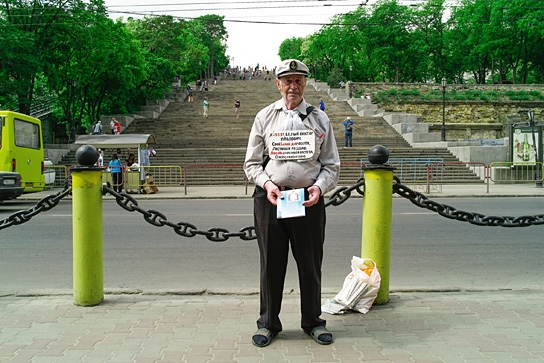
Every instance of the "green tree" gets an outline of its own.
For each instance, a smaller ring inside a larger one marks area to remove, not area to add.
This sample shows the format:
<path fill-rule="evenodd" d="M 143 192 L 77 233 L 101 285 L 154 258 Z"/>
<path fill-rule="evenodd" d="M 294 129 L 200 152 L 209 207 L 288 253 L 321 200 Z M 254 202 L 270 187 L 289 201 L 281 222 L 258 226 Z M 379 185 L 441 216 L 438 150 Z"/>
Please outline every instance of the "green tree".
<path fill-rule="evenodd" d="M 447 72 L 446 58 L 445 33 L 447 32 L 446 25 L 443 21 L 445 7 L 444 6 L 445 0 L 428 0 L 416 9 L 413 14 L 413 18 L 415 25 L 412 35 L 412 52 L 416 51 L 413 58 L 418 60 L 412 66 L 414 67 L 412 80 L 417 80 L 422 81 L 433 80 L 437 83 L 440 83 L 441 79 Z"/>
<path fill-rule="evenodd" d="M 138 87 L 145 92 L 146 96 L 152 96 L 154 92 L 158 89 L 164 94 L 175 76 L 184 74 L 184 56 L 187 49 L 187 44 L 186 39 L 190 34 L 188 31 L 188 23 L 184 20 L 178 20 L 170 16 L 151 16 L 141 19 L 129 19 L 126 24 L 127 29 L 137 38 L 143 48 L 147 69 L 147 76 L 143 82 Z"/>
<path fill-rule="evenodd" d="M 305 38 L 299 38 L 293 37 L 284 40 L 280 45 L 279 49 L 278 54 L 281 60 L 290 59 L 302 59 L 302 54 L 301 49 L 304 39 Z"/>
<path fill-rule="evenodd" d="M 407 80 L 404 75 L 408 73 L 403 67 L 407 62 L 408 57 L 412 56 L 409 45 L 411 41 L 410 30 L 412 22 L 410 16 L 410 10 L 405 6 L 400 5 L 396 0 L 382 0 L 373 5 L 371 20 L 374 25 L 368 29 L 368 38 L 382 63 L 382 70 L 384 78 L 389 81 L 398 82 Z"/>
<path fill-rule="evenodd" d="M 4 19 L 0 18 L 0 46 L 2 50 L 2 60 L 0 63 L 0 78 L 3 80 L 0 83 L 0 108 L 20 109 L 22 111 L 29 111 L 33 93 L 34 74 L 40 69 L 40 64 L 38 56 L 34 51 L 34 40 L 32 34 L 26 32 L 17 25 L 9 23 Z"/>
<path fill-rule="evenodd" d="M 216 15 L 205 15 L 193 20 L 192 23 L 200 23 L 202 27 L 190 27 L 193 31 L 192 34 L 202 42 L 200 43 L 207 48 L 206 70 L 208 75 L 214 75 L 216 67 L 217 68 L 221 69 L 226 67 L 228 63 L 228 57 L 225 56 L 226 46 L 228 35 L 223 21 L 224 17 Z M 202 31 L 195 32 L 195 30 L 199 30 L 202 29 Z"/>
<path fill-rule="evenodd" d="M 89 124 L 95 122 L 103 113 L 126 112 L 132 109 L 131 98 L 144 76 L 145 67 L 139 43 L 125 29 L 123 23 L 115 23 L 107 17 L 104 11 L 98 11 L 92 7 L 85 9 L 71 9 L 67 15 L 72 19 L 71 23 L 56 23 L 45 45 L 49 50 L 42 58 L 44 75 L 50 92 L 54 94 L 66 120 L 69 124 L 69 128 L 75 127 L 78 132 L 86 132 Z"/>
<path fill-rule="evenodd" d="M 24 113 L 30 113 L 34 92 L 34 84 L 36 76 L 40 71 L 42 64 L 41 57 L 51 51 L 47 46 L 48 39 L 54 36 L 55 29 L 58 24 L 73 24 L 73 20 L 70 16 L 68 9 L 76 10 L 84 8 L 87 5 L 78 0 L 52 1 L 37 1 L 3 0 L 1 4 L 0 13 L 3 20 L 2 33 L 7 33 L 6 37 L 0 38 L 1 41 L 16 42 L 11 44 L 0 44 L 12 50 L 11 57 L 11 63 L 1 68 L 9 83 L 9 87 L 16 96 L 19 110 Z M 102 1 L 94 1 L 88 5 L 96 8 L 103 7 Z M 18 66 L 12 62 L 19 63 Z"/>

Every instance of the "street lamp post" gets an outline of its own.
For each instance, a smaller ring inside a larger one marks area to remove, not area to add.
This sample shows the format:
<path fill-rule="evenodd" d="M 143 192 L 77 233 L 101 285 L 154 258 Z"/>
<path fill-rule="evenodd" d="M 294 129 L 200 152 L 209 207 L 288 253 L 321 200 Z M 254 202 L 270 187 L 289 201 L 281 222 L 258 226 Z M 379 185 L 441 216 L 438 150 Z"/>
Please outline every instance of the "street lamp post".
<path fill-rule="evenodd" d="M 351 64 L 349 67 L 350 71 L 350 75 L 349 88 L 349 98 L 352 98 L 352 72 L 353 68 Z"/>
<path fill-rule="evenodd" d="M 76 134 L 74 115 L 70 112 L 71 121 L 70 130 L 70 142 L 73 143 L 75 142 Z M 78 83 L 78 79 L 74 79 L 72 82 L 72 95 L 75 100 L 75 96 L 77 91 Z M 71 109 L 71 104 L 70 107 Z"/>
<path fill-rule="evenodd" d="M 529 124 L 531 128 L 533 144 L 533 146 L 535 153 L 535 177 L 536 187 L 540 188 L 544 185 L 542 185 L 542 180 L 541 173 L 542 165 L 537 164 L 541 161 L 539 157 L 539 151 L 540 147 L 538 146 L 536 142 L 535 131 L 534 110 L 529 110 L 528 113 L 529 120 Z"/>
<path fill-rule="evenodd" d="M 445 93 L 447 82 L 447 80 L 444 76 L 441 81 L 442 87 L 442 117 L 441 136 L 441 141 L 446 141 L 446 136 L 445 117 Z"/>

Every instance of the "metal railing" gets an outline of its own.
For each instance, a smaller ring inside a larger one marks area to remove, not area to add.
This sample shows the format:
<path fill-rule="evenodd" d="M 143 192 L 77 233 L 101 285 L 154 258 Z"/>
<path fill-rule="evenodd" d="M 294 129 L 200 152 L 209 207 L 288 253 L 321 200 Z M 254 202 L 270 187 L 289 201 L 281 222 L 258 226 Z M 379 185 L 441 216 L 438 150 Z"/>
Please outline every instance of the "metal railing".
<path fill-rule="evenodd" d="M 126 167 L 122 167 L 123 178 L 122 179 L 122 185 L 124 190 L 132 190 L 139 193 L 142 189 L 146 187 L 150 180 L 152 180 L 154 186 L 161 186 L 165 187 L 172 186 L 181 186 L 183 181 L 182 172 L 182 168 L 178 165 L 174 165 L 172 166 L 148 166 Z M 112 177 L 112 173 L 108 170 L 107 166 L 103 166 L 105 170 L 102 175 L 102 183 L 109 183 L 113 186 L 120 186 L 113 183 Z"/>
<path fill-rule="evenodd" d="M 497 183 L 528 183 L 538 181 L 543 181 L 543 177 L 537 180 L 538 168 L 542 169 L 540 176 L 544 174 L 543 164 L 539 162 L 494 162 L 489 165 L 479 162 L 445 162 L 441 159 L 435 158 L 394 158 L 387 164 L 395 167 L 395 174 L 406 184 L 418 188 L 427 193 L 433 190 L 440 192 L 444 184 L 485 184 L 487 194 L 490 188 L 490 182 Z M 128 190 L 135 189 L 140 190 L 145 181 L 145 175 L 152 175 L 155 186 L 184 186 L 186 196 L 187 188 L 192 185 L 244 185 L 247 195 L 249 183 L 243 171 L 243 164 L 231 163 L 211 163 L 209 164 L 190 164 L 182 168 L 178 165 L 168 166 L 142 166 L 123 168 L 123 189 Z M 345 184 L 354 182 L 364 177 L 364 170 L 368 162 L 361 158 L 359 161 L 341 163 L 340 183 Z M 54 183 L 46 184 L 46 189 L 61 187 L 65 185 L 67 177 L 69 182 L 70 174 L 68 168 L 63 165 L 46 166 L 46 173 L 55 172 Z M 111 173 L 105 171 L 102 179 L 103 183 L 112 182 Z M 102 167 L 107 170 L 106 166 Z"/>
<path fill-rule="evenodd" d="M 539 181 L 542 181 L 543 169 L 543 163 L 539 162 L 494 162 L 489 165 L 490 171 L 490 179 L 495 183 L 527 183 Z M 538 168 L 540 168 L 540 174 L 538 174 Z"/>
<path fill-rule="evenodd" d="M 362 161 L 357 161 L 353 162 L 341 162 L 339 181 L 343 184 L 347 184 L 354 183 L 364 177 L 364 169 L 367 164 Z"/>
<path fill-rule="evenodd" d="M 406 183 L 411 184 L 427 184 L 427 168 L 434 162 L 444 162 L 444 158 L 390 158 L 387 163 L 389 165 L 395 168 L 395 175 Z M 361 162 L 368 163 L 369 160 L 361 159 Z"/>
<path fill-rule="evenodd" d="M 429 193 L 433 185 L 439 189 L 437 190 L 441 193 L 443 184 L 461 184 L 478 183 L 482 182 L 486 184 L 487 188 L 487 193 L 489 193 L 489 178 L 488 167 L 485 163 L 479 162 L 432 162 L 427 168 L 427 187 L 426 192 Z"/>
<path fill-rule="evenodd" d="M 44 171 L 46 184 L 45 185 L 45 189 L 49 189 L 63 187 L 65 186 L 66 178 L 70 177 L 69 176 L 68 168 L 64 165 L 50 165 L 46 166 Z"/>
<path fill-rule="evenodd" d="M 234 184 L 239 183 L 245 186 L 247 195 L 248 191 L 248 181 L 243 170 L 243 164 L 214 163 L 212 164 L 192 164 L 186 165 L 183 169 L 183 182 L 185 195 L 187 195 L 187 188 L 189 184 L 196 184 L 200 185 L 204 184 L 211 185 L 217 185 Z"/>

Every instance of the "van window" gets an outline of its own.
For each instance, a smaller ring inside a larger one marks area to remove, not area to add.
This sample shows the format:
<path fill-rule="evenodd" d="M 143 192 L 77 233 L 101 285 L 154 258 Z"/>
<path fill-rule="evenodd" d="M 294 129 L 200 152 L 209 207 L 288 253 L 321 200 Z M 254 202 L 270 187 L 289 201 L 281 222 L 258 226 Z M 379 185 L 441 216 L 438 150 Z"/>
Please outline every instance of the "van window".
<path fill-rule="evenodd" d="M 39 125 L 25 121 L 17 119 L 14 120 L 15 132 L 15 145 L 21 147 L 25 147 L 35 149 L 41 149 L 41 143 L 39 131 Z"/>

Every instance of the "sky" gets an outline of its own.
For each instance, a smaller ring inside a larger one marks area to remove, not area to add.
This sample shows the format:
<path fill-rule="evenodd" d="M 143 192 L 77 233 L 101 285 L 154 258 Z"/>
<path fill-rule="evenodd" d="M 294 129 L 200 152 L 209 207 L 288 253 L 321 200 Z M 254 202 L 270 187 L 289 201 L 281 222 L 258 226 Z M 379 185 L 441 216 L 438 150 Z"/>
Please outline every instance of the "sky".
<path fill-rule="evenodd" d="M 231 58 L 231 65 L 243 67 L 255 67 L 258 63 L 260 67 L 274 68 L 280 61 L 278 54 L 280 44 L 286 39 L 297 37 L 305 37 L 319 30 L 323 24 L 328 23 L 334 15 L 353 11 L 368 0 L 273 0 L 267 1 L 233 0 L 157 0 L 156 4 L 150 0 L 104 0 L 111 19 L 138 17 L 146 15 L 168 15 L 189 19 L 208 14 L 213 14 L 224 16 L 224 24 L 228 32 L 227 47 L 227 53 Z"/>

